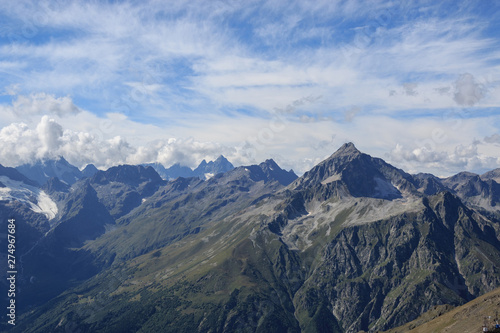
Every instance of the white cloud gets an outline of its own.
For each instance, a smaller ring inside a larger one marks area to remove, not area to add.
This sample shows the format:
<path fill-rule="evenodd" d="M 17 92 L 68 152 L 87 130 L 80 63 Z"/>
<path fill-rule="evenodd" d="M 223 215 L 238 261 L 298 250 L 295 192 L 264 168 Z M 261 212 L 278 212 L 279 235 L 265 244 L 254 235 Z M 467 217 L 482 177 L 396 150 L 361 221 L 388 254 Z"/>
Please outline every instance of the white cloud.
<path fill-rule="evenodd" d="M 488 63 L 495 58 L 494 39 L 482 37 L 479 32 L 488 23 L 466 16 L 436 17 L 438 6 L 427 8 L 430 17 L 423 17 L 392 27 L 387 22 L 399 14 L 421 9 L 417 5 L 407 4 L 400 8 L 384 1 L 372 2 L 368 5 L 355 1 L 344 3 L 321 1 L 311 3 L 282 1 L 237 3 L 205 2 L 168 4 L 152 1 L 141 4 L 125 2 L 112 4 L 98 3 L 60 2 L 37 6 L 26 2 L 19 5 L 3 4 L 4 11 L 33 25 L 33 36 L 25 36 L 26 43 L 13 43 L 0 49 L 1 53 L 38 69 L 25 76 L 19 69 L 19 80 L 9 78 L 10 84 L 18 83 L 24 91 L 54 91 L 61 94 L 71 90 L 100 102 L 102 108 L 108 108 L 123 99 L 132 99 L 135 112 L 162 118 L 183 103 L 192 110 L 199 107 L 188 100 L 206 101 L 204 111 L 213 113 L 222 106 L 237 108 L 244 107 L 273 109 L 272 97 L 280 100 L 277 104 L 311 94 L 323 95 L 327 108 L 334 109 L 357 105 L 376 105 L 394 112 L 400 108 L 424 108 L 441 107 L 444 100 L 454 98 L 448 95 L 438 98 L 431 92 L 447 80 L 450 86 L 460 73 L 469 72 L 479 77 L 490 72 Z M 74 31 L 78 38 L 51 39 L 45 43 L 28 43 L 41 34 L 44 28 Z M 398 98 L 386 98 L 390 88 L 416 85 Z M 364 20 L 364 27 L 342 27 L 345 16 Z M 320 45 L 295 45 L 307 36 L 320 37 Z M 157 93 L 147 98 L 136 98 L 137 89 Z M 339 42 L 346 30 L 355 31 L 355 35 Z M 260 50 L 260 45 L 276 45 L 276 48 Z M 355 50 L 352 55 L 342 51 L 346 46 Z M 22 32 L 25 23 L 19 22 L 18 32 Z M 410 72 L 414 77 L 410 82 L 405 78 Z M 241 37 L 238 29 L 249 29 L 241 32 L 249 36 Z M 239 27 L 240 22 L 246 22 L 248 26 Z M 143 79 L 152 76 L 153 82 Z"/>
<path fill-rule="evenodd" d="M 46 159 L 55 158 L 58 156 L 65 156 L 70 162 L 80 166 L 90 162 L 94 162 L 100 166 L 108 166 L 125 161 L 127 157 L 134 151 L 127 142 L 119 137 L 101 141 L 94 136 L 88 133 L 76 132 L 69 130 L 64 130 L 60 124 L 47 116 L 43 116 L 34 130 L 24 123 L 15 123 L 5 127 L 0 130 L 0 164 L 8 166 L 15 166 L 26 163 L 30 163 L 38 159 Z"/>
<path fill-rule="evenodd" d="M 237 164 L 254 163 L 273 156 L 285 167 L 305 171 L 311 164 L 328 155 L 345 141 L 353 141 L 367 152 L 381 157 L 399 144 L 391 156 L 409 169 L 419 171 L 430 167 L 444 174 L 447 168 L 489 166 L 493 143 L 477 145 L 477 151 L 464 149 L 477 137 L 490 136 L 493 141 L 499 125 L 495 118 L 468 119 L 500 105 L 500 67 L 491 65 L 500 58 L 497 38 L 482 33 L 489 28 L 488 17 L 460 11 L 443 16 L 439 3 L 425 8 L 425 14 L 421 14 L 422 5 L 408 2 L 398 7 L 388 2 L 279 1 L 179 1 L 175 2 L 149 1 L 143 3 L 121 2 L 49 2 L 38 4 L 29 1 L 1 2 L 0 10 L 12 20 L 6 38 L 12 42 L 0 46 L 0 77 L 4 99 L 13 98 L 11 105 L 0 105 L 2 133 L 3 163 L 26 161 L 36 157 L 63 154 L 75 164 L 94 162 L 100 165 L 157 161 L 167 164 L 179 162 L 192 166 L 202 158 L 214 158 L 221 153 Z M 272 117 L 284 110 L 286 125 L 282 130 L 273 130 Z M 322 97 L 299 105 L 293 105 L 307 96 Z M 22 121 L 27 125 L 8 125 Z"/>
<path fill-rule="evenodd" d="M 43 116 L 40 122 L 36 128 L 36 132 L 38 135 L 39 140 L 41 145 L 37 154 L 39 158 L 44 158 L 52 152 L 58 151 L 62 143 L 63 128 L 52 119 L 47 116 Z"/>
<path fill-rule="evenodd" d="M 81 111 L 73 102 L 69 96 L 61 97 L 57 98 L 53 95 L 44 93 L 33 93 L 28 96 L 18 95 L 17 96 L 10 106 L 0 106 L 0 112 L 5 113 L 11 113 L 20 119 L 23 119 L 44 114 L 51 115 L 56 115 L 60 117 L 77 114 Z M 15 87 L 8 90 L 10 92 L 14 93 Z"/>
<path fill-rule="evenodd" d="M 44 115 L 34 129 L 23 123 L 15 123 L 0 129 L 0 164 L 7 166 L 15 166 L 26 163 L 30 163 L 38 159 L 49 159 L 63 156 L 71 163 L 79 167 L 92 163 L 99 167 L 104 168 L 120 164 L 136 164 L 152 162 L 160 162 L 167 166 L 177 163 L 193 167 L 204 159 L 214 159 L 221 154 L 231 157 L 235 154 L 236 150 L 216 143 L 195 141 L 194 139 L 169 139 L 152 141 L 137 147 L 132 146 L 124 137 L 118 136 L 109 137 L 115 130 L 111 127 L 109 132 L 98 135 L 88 132 L 82 132 L 64 128 L 53 119 Z"/>

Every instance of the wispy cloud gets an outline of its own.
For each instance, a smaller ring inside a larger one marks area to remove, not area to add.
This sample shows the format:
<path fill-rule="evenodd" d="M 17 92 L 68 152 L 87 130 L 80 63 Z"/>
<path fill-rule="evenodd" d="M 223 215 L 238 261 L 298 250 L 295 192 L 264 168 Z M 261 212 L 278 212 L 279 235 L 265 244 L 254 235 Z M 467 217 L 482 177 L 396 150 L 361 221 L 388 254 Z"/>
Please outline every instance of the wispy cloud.
<path fill-rule="evenodd" d="M 492 136 L 499 131 L 496 116 L 500 107 L 500 41 L 496 32 L 499 7 L 492 3 L 487 11 L 483 2 L 471 2 L 457 6 L 453 1 L 430 4 L 426 2 L 354 1 L 239 1 L 115 2 L 18 2 L 1 2 L 0 9 L 3 23 L 0 27 L 0 74 L 3 94 L 0 98 L 1 125 L 17 138 L 31 137 L 41 139 L 36 127 L 43 115 L 48 115 L 68 133 L 85 133 L 96 136 L 116 153 L 107 154 L 118 162 L 137 162 L 154 159 L 170 164 L 177 158 L 190 165 L 203 155 L 200 150 L 187 148 L 193 142 L 205 142 L 201 147 L 211 152 L 218 149 L 232 155 L 236 161 L 243 163 L 262 157 L 275 157 L 288 166 L 300 165 L 302 170 L 313 160 L 322 158 L 336 147 L 320 148 L 319 142 L 351 140 L 359 142 L 368 152 L 392 154 L 395 163 L 406 164 L 413 169 L 431 167 L 424 159 L 415 157 L 416 141 L 433 138 L 422 124 L 431 123 L 434 128 L 445 126 L 451 113 L 464 124 L 460 136 L 449 135 L 446 144 L 438 143 L 432 155 L 437 164 L 478 168 L 478 163 L 457 164 L 445 156 L 458 156 L 457 151 L 473 142 L 476 136 Z M 249 139 L 269 130 L 269 123 L 278 113 L 287 123 L 286 130 L 272 133 L 274 137 L 253 155 L 243 150 Z M 151 155 L 151 141 L 169 147 L 183 147 L 185 154 Z M 279 110 L 307 96 L 322 96 L 311 103 L 302 104 L 289 113 L 280 114 Z M 494 117 L 481 133 L 471 124 L 486 116 Z M 104 165 L 111 163 L 99 154 L 89 154 L 80 160 L 94 158 Z M 19 162 L 40 155 L 41 148 L 33 148 L 34 153 L 20 155 Z M 8 126 L 23 116 L 28 129 Z M 478 154 L 493 157 L 488 151 L 486 143 L 478 146 Z M 113 131 L 101 131 L 103 121 L 114 123 Z M 78 144 L 83 149 L 92 150 L 93 145 Z M 61 146 L 50 146 L 59 153 L 65 151 Z M 400 130 L 397 125 L 420 129 Z M 175 138 L 176 145 L 168 144 L 170 138 Z M 481 165 L 496 166 L 489 160 Z M 375 123 L 382 129 L 371 129 Z"/>

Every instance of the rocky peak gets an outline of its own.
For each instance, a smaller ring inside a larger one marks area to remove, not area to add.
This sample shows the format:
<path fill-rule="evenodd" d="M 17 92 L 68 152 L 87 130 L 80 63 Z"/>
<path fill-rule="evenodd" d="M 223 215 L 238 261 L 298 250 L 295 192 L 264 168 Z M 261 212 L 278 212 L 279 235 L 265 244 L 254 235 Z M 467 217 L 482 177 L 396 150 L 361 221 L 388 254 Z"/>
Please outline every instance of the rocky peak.
<path fill-rule="evenodd" d="M 265 183 L 276 182 L 283 186 L 287 186 L 297 178 L 297 175 L 292 171 L 283 170 L 274 160 L 270 159 L 257 165 L 240 166 L 224 174 L 224 177 L 233 181 L 242 181 L 249 180 L 253 183 L 262 181 Z"/>
<path fill-rule="evenodd" d="M 415 181 L 416 186 L 418 189 L 418 191 L 426 195 L 433 195 L 438 193 L 446 189 L 441 180 L 437 177 L 431 174 L 425 173 L 420 173 L 412 176 Z"/>
<path fill-rule="evenodd" d="M 268 159 L 264 161 L 266 162 L 259 163 L 261 164 L 259 166 L 264 169 L 274 170 L 275 169 L 281 169 L 276 162 L 272 159 Z"/>
<path fill-rule="evenodd" d="M 259 165 L 260 168 L 264 173 L 269 180 L 276 180 L 282 185 L 286 186 L 293 182 L 297 177 L 293 171 L 286 171 L 281 168 L 273 159 L 268 159 Z"/>
<path fill-rule="evenodd" d="M 457 195 L 463 200 L 475 206 L 479 206 L 488 210 L 497 210 L 496 206 L 500 203 L 500 185 L 496 182 L 495 178 L 498 172 L 498 168 L 480 176 L 478 174 L 467 172 L 462 172 L 443 180 L 443 184 L 448 187 L 451 191 Z"/>
<path fill-rule="evenodd" d="M 471 180 L 476 181 L 480 180 L 480 176 L 474 173 L 464 171 L 457 174 L 453 176 L 447 178 L 442 181 L 448 185 L 455 185 L 462 184 L 466 182 Z"/>
<path fill-rule="evenodd" d="M 70 187 L 70 186 L 60 181 L 57 177 L 52 177 L 54 178 L 50 178 L 42 188 L 45 191 L 50 194 L 58 192 L 68 192 Z"/>
<path fill-rule="evenodd" d="M 226 159 L 223 155 L 220 155 L 214 162 L 214 167 L 222 172 L 225 172 L 230 170 L 234 168 L 233 164 Z"/>
<path fill-rule="evenodd" d="M 215 161 L 211 161 L 207 163 L 204 159 L 194 171 L 193 169 L 192 175 L 200 178 L 204 180 L 209 173 L 212 176 L 220 173 L 224 173 L 235 168 L 223 155 L 220 155 Z"/>
<path fill-rule="evenodd" d="M 499 168 L 492 170 L 481 175 L 481 179 L 486 180 L 493 180 L 497 182 L 498 183 L 500 183 L 500 168 Z"/>
<path fill-rule="evenodd" d="M 122 165 L 120 166 L 113 167 L 105 171 L 100 171 L 95 174 L 92 178 L 91 182 L 93 183 L 104 184 L 110 182 L 119 182 L 133 186 L 137 186 L 142 183 L 147 182 L 152 182 L 159 183 L 163 181 L 154 168 L 150 166 L 146 167 L 129 165 Z"/>
<path fill-rule="evenodd" d="M 343 144 L 330 158 L 347 156 L 354 157 L 358 156 L 362 154 L 355 146 L 352 142 L 348 142 L 348 143 Z"/>
<path fill-rule="evenodd" d="M 401 191 L 409 193 L 417 193 L 413 178 L 408 174 L 401 170 L 396 168 L 380 159 L 372 157 L 359 151 L 352 143 L 346 143 L 328 158 L 314 167 L 295 182 L 293 186 L 297 189 L 301 189 L 312 186 L 339 186 L 347 188 L 351 195 L 357 197 L 371 197 L 389 199 L 399 198 L 403 195 Z"/>
<path fill-rule="evenodd" d="M 89 164 L 85 166 L 85 167 L 82 171 L 82 176 L 85 177 L 89 178 L 93 176 L 93 175 L 99 171 L 93 164 Z"/>

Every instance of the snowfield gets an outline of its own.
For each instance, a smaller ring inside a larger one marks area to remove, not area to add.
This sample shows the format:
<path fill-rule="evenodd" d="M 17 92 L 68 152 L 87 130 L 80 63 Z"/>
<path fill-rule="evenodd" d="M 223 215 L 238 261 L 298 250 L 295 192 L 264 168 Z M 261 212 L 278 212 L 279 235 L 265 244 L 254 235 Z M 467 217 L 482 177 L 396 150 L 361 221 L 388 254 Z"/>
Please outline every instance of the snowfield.
<path fill-rule="evenodd" d="M 12 180 L 6 176 L 0 176 L 0 182 L 7 187 L 0 187 L 0 200 L 11 201 L 17 201 L 28 205 L 33 212 L 44 214 L 49 220 L 54 219 L 58 212 L 57 204 L 42 190 L 33 186 L 28 185 L 22 182 Z"/>

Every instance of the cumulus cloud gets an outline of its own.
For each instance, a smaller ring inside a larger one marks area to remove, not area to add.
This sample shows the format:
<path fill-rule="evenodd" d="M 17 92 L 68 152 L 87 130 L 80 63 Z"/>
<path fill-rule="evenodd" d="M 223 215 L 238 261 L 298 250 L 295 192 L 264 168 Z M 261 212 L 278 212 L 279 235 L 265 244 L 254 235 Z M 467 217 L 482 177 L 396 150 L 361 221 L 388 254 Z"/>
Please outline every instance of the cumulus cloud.
<path fill-rule="evenodd" d="M 420 147 L 412 148 L 397 144 L 394 148 L 388 155 L 391 161 L 403 165 L 411 165 L 412 170 L 406 170 L 412 172 L 418 172 L 424 170 L 443 176 L 447 176 L 461 171 L 468 170 L 479 172 L 493 169 L 499 167 L 500 159 L 480 152 L 481 141 L 475 141 L 468 145 L 459 144 L 451 150 L 437 150 L 427 147 Z"/>
<path fill-rule="evenodd" d="M 23 123 L 15 123 L 0 129 L 0 164 L 7 166 L 15 166 L 27 163 L 31 163 L 36 160 L 51 159 L 62 155 L 71 163 L 79 167 L 92 163 L 99 167 L 104 168 L 120 164 L 137 164 L 153 162 L 159 162 L 167 166 L 177 163 L 193 167 L 197 165 L 201 160 L 206 159 L 212 160 L 221 154 L 229 157 L 234 156 L 236 149 L 212 142 L 200 142 L 193 139 L 177 139 L 173 138 L 153 141 L 138 147 L 134 147 L 123 137 L 117 136 L 107 139 L 93 133 L 64 129 L 59 123 L 47 116 L 43 116 L 40 121 L 33 129 Z"/>
<path fill-rule="evenodd" d="M 40 115 L 56 115 L 60 117 L 65 117 L 65 116 L 78 114 L 81 110 L 73 103 L 72 99 L 68 96 L 58 98 L 53 95 L 41 92 L 43 93 L 33 93 L 28 96 L 20 95 L 12 102 L 12 105 L 6 106 L 0 106 L 0 111 L 13 113 L 13 114 L 22 119 L 33 116 Z"/>
<path fill-rule="evenodd" d="M 36 133 L 38 134 L 39 141 L 41 145 L 39 149 L 38 155 L 43 158 L 51 152 L 58 151 L 59 148 L 62 142 L 63 129 L 62 126 L 57 123 L 52 119 L 47 116 L 43 116 L 41 120 L 36 129 Z"/>
<path fill-rule="evenodd" d="M 47 159 L 54 158 L 58 156 L 65 156 L 72 164 L 81 165 L 91 162 L 95 162 L 102 166 L 111 165 L 121 161 L 125 161 L 127 156 L 135 151 L 127 142 L 119 137 L 103 141 L 98 140 L 96 137 L 88 133 L 75 132 L 70 130 L 64 130 L 60 124 L 47 116 L 43 116 L 40 121 L 34 129 L 23 123 L 14 123 L 1 129 L 0 132 L 0 164 L 8 166 L 15 166 L 26 163 L 30 163 L 39 159 Z"/>
<path fill-rule="evenodd" d="M 191 138 L 187 139 L 179 139 L 171 138 L 167 140 L 158 140 L 147 145 L 139 147 L 135 153 L 129 157 L 129 161 L 133 163 L 158 162 L 166 166 L 172 165 L 176 163 L 183 165 L 194 167 L 203 159 L 213 160 L 220 154 L 224 155 L 228 157 L 234 156 L 236 149 L 212 142 L 200 142 Z"/>

